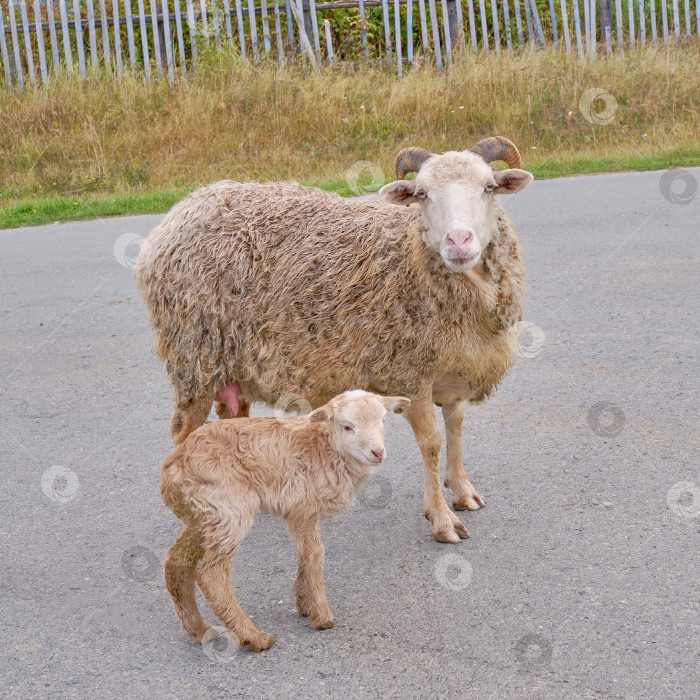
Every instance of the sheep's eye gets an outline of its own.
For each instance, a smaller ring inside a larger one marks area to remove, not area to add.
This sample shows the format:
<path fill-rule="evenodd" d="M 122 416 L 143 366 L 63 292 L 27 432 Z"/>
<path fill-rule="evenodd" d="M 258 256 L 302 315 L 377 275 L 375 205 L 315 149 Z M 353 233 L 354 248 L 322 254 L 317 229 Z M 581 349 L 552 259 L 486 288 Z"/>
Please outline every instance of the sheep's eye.
<path fill-rule="evenodd" d="M 417 198 L 421 201 L 424 201 L 427 197 L 427 196 L 425 192 L 421 190 L 420 190 L 416 192 L 416 194 Z"/>
<path fill-rule="evenodd" d="M 344 428 L 345 431 L 351 432 L 353 431 L 353 427 L 349 425 L 345 425 Z"/>
<path fill-rule="evenodd" d="M 489 194 L 493 192 L 494 188 L 494 184 L 490 183 L 485 187 L 484 193 Z"/>

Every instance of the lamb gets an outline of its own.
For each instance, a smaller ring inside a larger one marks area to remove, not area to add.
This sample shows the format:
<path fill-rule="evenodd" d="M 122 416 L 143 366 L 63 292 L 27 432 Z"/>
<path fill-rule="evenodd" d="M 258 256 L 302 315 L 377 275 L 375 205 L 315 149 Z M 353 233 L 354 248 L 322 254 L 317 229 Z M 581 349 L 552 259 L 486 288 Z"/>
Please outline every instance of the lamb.
<path fill-rule="evenodd" d="M 466 528 L 446 504 L 440 485 L 441 436 L 432 404 L 441 406 L 446 430 L 446 485 L 452 489 L 454 510 L 476 510 L 485 503 L 467 477 L 462 461 L 461 434 L 465 401 L 477 403 L 489 397 L 513 363 L 525 289 L 523 261 L 517 237 L 497 195 L 522 191 L 534 177 L 520 168 L 521 156 L 513 143 L 502 137 L 491 137 L 466 150 L 435 155 L 421 148 L 405 148 L 396 157 L 397 180 L 380 189 L 383 202 L 353 201 L 293 183 L 241 183 L 222 181 L 203 188 L 173 207 L 148 238 L 137 261 L 136 276 L 156 333 L 155 352 L 164 360 L 174 388 L 176 409 L 170 427 L 176 445 L 204 422 L 214 402 L 219 417 L 248 416 L 252 402 L 321 405 L 340 392 L 357 387 L 385 395 L 406 395 L 412 404 L 405 413 L 423 455 L 425 478 L 424 515 L 430 520 L 436 541 L 455 543 L 469 536 Z M 494 172 L 489 162 L 503 159 L 510 168 Z M 417 173 L 414 180 L 403 179 L 409 171 Z"/>
<path fill-rule="evenodd" d="M 411 403 L 405 397 L 383 397 L 359 390 L 346 392 L 305 417 L 281 419 L 255 418 L 216 421 L 198 429 L 165 460 L 162 469 L 161 494 L 166 505 L 183 521 L 185 528 L 167 554 L 165 565 L 165 583 L 172 597 L 184 634 L 204 643 L 216 638 L 217 632 L 202 620 L 195 598 L 195 580 L 213 610 L 243 647 L 259 651 L 270 647 L 276 638 L 257 629 L 240 607 L 230 586 L 231 562 L 259 510 L 284 517 L 296 542 L 298 554 L 298 575 L 293 589 L 299 613 L 310 617 L 311 626 L 317 629 L 333 628 L 333 617 L 326 598 L 322 576 L 324 550 L 319 531 L 319 520 L 341 514 L 353 501 L 356 490 L 370 479 L 377 466 L 385 459 L 383 420 L 389 410 L 400 412 Z"/>

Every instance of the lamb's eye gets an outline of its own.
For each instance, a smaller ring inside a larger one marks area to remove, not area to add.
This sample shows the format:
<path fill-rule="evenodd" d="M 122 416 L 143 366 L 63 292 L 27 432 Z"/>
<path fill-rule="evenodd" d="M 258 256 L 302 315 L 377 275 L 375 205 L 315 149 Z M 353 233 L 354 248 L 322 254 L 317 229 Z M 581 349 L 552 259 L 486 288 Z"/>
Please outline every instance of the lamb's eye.
<path fill-rule="evenodd" d="M 352 432 L 353 431 L 353 427 L 349 425 L 345 425 L 344 428 L 344 430 L 348 432 Z"/>
<path fill-rule="evenodd" d="M 424 201 L 427 197 L 427 196 L 425 192 L 421 190 L 420 190 L 416 192 L 416 194 L 417 198 L 421 201 Z"/>
<path fill-rule="evenodd" d="M 491 194 L 494 189 L 494 185 L 491 183 L 489 183 L 485 188 L 484 192 L 487 194 Z"/>

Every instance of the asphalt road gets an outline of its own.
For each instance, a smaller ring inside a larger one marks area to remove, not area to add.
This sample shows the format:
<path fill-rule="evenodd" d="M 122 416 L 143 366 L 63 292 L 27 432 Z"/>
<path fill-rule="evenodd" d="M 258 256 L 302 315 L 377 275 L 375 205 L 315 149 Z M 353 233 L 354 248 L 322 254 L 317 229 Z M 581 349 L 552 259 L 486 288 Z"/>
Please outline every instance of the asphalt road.
<path fill-rule="evenodd" d="M 142 216 L 0 232 L 1 466 L 0 697 L 347 698 L 688 698 L 700 696 L 699 535 L 698 329 L 700 168 L 686 174 L 632 173 L 542 181 L 506 203 L 520 232 L 529 275 L 528 322 L 517 364 L 493 399 L 468 411 L 463 434 L 468 473 L 489 506 L 462 516 L 472 538 L 454 546 L 437 544 L 422 514 L 422 465 L 408 426 L 398 415 L 387 421 L 389 458 L 372 486 L 351 511 L 323 525 L 326 588 L 337 627 L 319 633 L 294 611 L 295 552 L 284 523 L 261 515 L 236 560 L 235 587 L 242 606 L 259 626 L 279 638 L 271 650 L 257 655 L 227 647 L 225 636 L 206 649 L 183 637 L 162 580 L 161 561 L 181 527 L 159 497 L 159 467 L 170 450 L 171 391 L 163 369 L 150 352 L 151 332 L 127 260 L 136 247 L 125 242 L 146 235 L 160 217 Z"/>

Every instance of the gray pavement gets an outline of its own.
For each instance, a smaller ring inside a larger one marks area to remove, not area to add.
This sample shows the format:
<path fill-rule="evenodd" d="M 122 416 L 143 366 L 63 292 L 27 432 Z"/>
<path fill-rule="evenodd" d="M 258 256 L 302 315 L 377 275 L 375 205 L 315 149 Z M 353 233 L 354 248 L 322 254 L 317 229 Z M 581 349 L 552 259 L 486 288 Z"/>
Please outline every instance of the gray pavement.
<path fill-rule="evenodd" d="M 171 391 L 163 369 L 150 352 L 151 332 L 127 260 L 137 246 L 126 242 L 146 235 L 161 217 L 141 216 L 0 232 L 0 381 L 1 548 L 4 565 L 0 574 L 0 696 L 11 698 L 66 697 L 173 698 L 281 697 L 408 698 L 688 698 L 700 696 L 699 585 L 700 475 L 698 417 L 698 314 L 700 211 L 700 167 L 672 183 L 660 173 L 629 173 L 538 182 L 506 203 L 521 235 L 529 275 L 528 322 L 517 364 L 493 399 L 468 411 L 463 433 L 467 471 L 489 506 L 461 516 L 473 536 L 458 546 L 436 544 L 422 515 L 422 465 L 408 426 L 398 415 L 387 422 L 389 457 L 372 486 L 350 512 L 323 525 L 326 588 L 337 627 L 317 633 L 294 610 L 295 551 L 283 522 L 261 515 L 235 561 L 234 583 L 241 605 L 260 627 L 279 638 L 271 650 L 257 655 L 227 648 L 224 637 L 206 649 L 183 637 L 162 580 L 162 558 L 181 527 L 159 498 L 159 467 L 170 450 Z"/>

